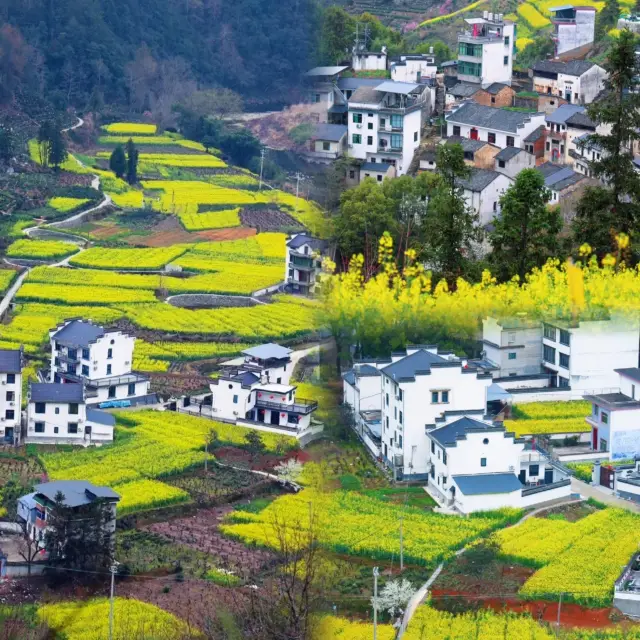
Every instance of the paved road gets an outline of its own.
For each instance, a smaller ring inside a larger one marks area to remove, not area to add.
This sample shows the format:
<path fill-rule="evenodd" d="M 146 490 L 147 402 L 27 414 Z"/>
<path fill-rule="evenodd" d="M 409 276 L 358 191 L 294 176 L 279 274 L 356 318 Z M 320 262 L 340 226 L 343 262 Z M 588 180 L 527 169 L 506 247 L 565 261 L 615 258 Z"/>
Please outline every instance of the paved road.
<path fill-rule="evenodd" d="M 610 490 L 600 487 L 590 485 L 572 476 L 571 483 L 571 488 L 573 493 L 579 493 L 586 498 L 592 498 L 609 505 L 640 513 L 640 505 L 614 496 Z"/>
<path fill-rule="evenodd" d="M 7 292 L 0 302 L 0 318 L 6 312 L 14 297 L 17 292 L 31 269 L 27 269 L 20 274 L 11 287 Z"/>

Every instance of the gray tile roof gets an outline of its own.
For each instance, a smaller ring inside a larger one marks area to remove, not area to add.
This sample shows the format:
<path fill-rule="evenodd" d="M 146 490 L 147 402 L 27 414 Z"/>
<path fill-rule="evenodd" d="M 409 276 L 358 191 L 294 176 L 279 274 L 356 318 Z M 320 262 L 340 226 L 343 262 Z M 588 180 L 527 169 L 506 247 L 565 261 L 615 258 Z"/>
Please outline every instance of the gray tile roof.
<path fill-rule="evenodd" d="M 509 493 L 523 489 L 523 485 L 515 474 L 511 473 L 492 473 L 488 474 L 466 475 L 455 475 L 451 478 L 456 484 L 461 493 L 468 496 L 473 495 L 500 494 Z"/>
<path fill-rule="evenodd" d="M 502 160 L 506 162 L 510 160 L 522 152 L 522 153 L 526 152 L 522 149 L 517 147 L 506 147 L 499 152 L 495 157 L 496 160 Z"/>
<path fill-rule="evenodd" d="M 545 126 L 541 125 L 524 138 L 524 142 L 531 143 L 535 143 L 543 136 L 545 131 Z"/>
<path fill-rule="evenodd" d="M 82 384 L 76 383 L 67 383 L 63 384 L 55 383 L 30 383 L 30 402 L 80 403 L 84 402 L 84 389 Z"/>
<path fill-rule="evenodd" d="M 479 421 L 466 416 L 448 424 L 428 432 L 428 436 L 444 447 L 455 446 L 457 440 L 465 439 L 467 432 L 474 432 L 491 430 L 494 431 L 504 429 L 495 425 Z"/>
<path fill-rule="evenodd" d="M 566 120 L 567 124 L 580 127 L 585 127 L 590 128 L 595 130 L 596 125 L 589 117 L 586 112 L 576 112 Z"/>
<path fill-rule="evenodd" d="M 100 326 L 96 325 L 89 321 L 77 320 L 73 320 L 57 330 L 53 335 L 54 339 L 60 342 L 66 343 L 78 346 L 85 347 L 94 342 L 105 334 L 104 329 Z"/>
<path fill-rule="evenodd" d="M 420 350 L 393 363 L 381 369 L 383 373 L 397 381 L 404 380 L 413 380 L 418 373 L 429 373 L 431 369 L 432 364 L 448 362 L 445 359 L 435 354 L 422 350 Z"/>
<path fill-rule="evenodd" d="M 557 192 L 558 192 L 584 179 L 585 176 L 574 171 L 568 167 L 554 164 L 550 162 L 546 162 L 537 168 L 543 175 L 545 179 L 545 186 Z"/>
<path fill-rule="evenodd" d="M 388 163 L 378 162 L 366 162 L 361 165 L 361 170 L 367 171 L 371 171 L 382 172 L 386 173 L 392 165 Z"/>
<path fill-rule="evenodd" d="M 65 496 L 64 505 L 71 507 L 76 507 L 91 503 L 97 498 L 102 498 L 114 500 L 119 500 L 121 496 L 107 486 L 97 486 L 87 481 L 75 480 L 60 480 L 36 485 L 34 488 L 36 495 L 42 495 L 53 503 L 59 491 Z"/>
<path fill-rule="evenodd" d="M 376 88 L 379 92 L 403 95 L 408 95 L 419 89 L 425 89 L 419 84 L 389 80 L 385 80 Z"/>
<path fill-rule="evenodd" d="M 462 147 L 464 152 L 470 152 L 474 153 L 489 143 L 485 141 L 477 140 L 473 140 L 469 138 L 465 138 L 458 136 L 452 136 L 447 139 L 445 144 L 451 145 L 454 144 L 460 144 Z"/>
<path fill-rule="evenodd" d="M 579 105 L 571 104 L 564 104 L 559 106 L 556 110 L 546 116 L 545 120 L 549 123 L 561 124 L 565 124 L 570 117 L 577 113 L 585 113 L 585 108 Z"/>
<path fill-rule="evenodd" d="M 346 125 L 330 124 L 323 123 L 325 124 L 315 124 L 313 138 L 319 140 L 338 142 L 347 134 L 348 128 Z"/>
<path fill-rule="evenodd" d="M 87 407 L 86 412 L 87 421 L 109 426 L 115 426 L 116 422 L 115 417 L 111 414 L 107 412 L 94 409 Z"/>
<path fill-rule="evenodd" d="M 519 127 L 530 121 L 532 116 L 541 114 L 528 112 L 514 111 L 481 105 L 471 102 L 467 102 L 450 115 L 446 117 L 446 120 L 453 123 L 458 123 L 502 131 L 513 132 L 517 132 Z"/>
<path fill-rule="evenodd" d="M 470 177 L 457 180 L 458 184 L 464 189 L 476 192 L 480 192 L 483 190 L 497 178 L 505 174 L 503 174 L 489 169 L 471 168 Z"/>
<path fill-rule="evenodd" d="M 16 350 L 0 349 L 0 373 L 21 373 L 21 350 Z"/>
<path fill-rule="evenodd" d="M 242 372 L 238 375 L 233 377 L 232 380 L 239 382 L 244 386 L 250 386 L 260 381 L 260 379 L 257 375 L 252 372 Z"/>
<path fill-rule="evenodd" d="M 319 66 L 321 67 L 316 67 L 308 71 L 305 75 L 309 77 L 318 77 L 333 76 L 346 70 L 350 67 L 344 66 Z"/>
<path fill-rule="evenodd" d="M 327 241 L 316 238 L 306 233 L 299 233 L 287 241 L 287 246 L 293 249 L 297 249 L 306 244 L 315 250 L 321 251 L 325 249 L 327 245 Z"/>
<path fill-rule="evenodd" d="M 356 365 L 358 376 L 363 377 L 377 377 L 381 375 L 380 370 L 373 366 L 369 364 L 363 364 L 361 365 Z"/>
<path fill-rule="evenodd" d="M 492 95 L 496 95 L 497 94 L 504 88 L 510 86 L 503 83 L 497 82 L 496 82 L 483 89 L 487 92 Z"/>
<path fill-rule="evenodd" d="M 383 94 L 379 92 L 372 86 L 360 86 L 351 96 L 348 103 L 357 103 L 369 105 L 378 105 L 382 100 Z"/>
<path fill-rule="evenodd" d="M 377 87 L 380 83 L 380 78 L 361 78 L 355 77 L 353 78 L 340 78 L 337 83 L 338 88 L 342 90 L 355 90 L 362 86 Z"/>
<path fill-rule="evenodd" d="M 550 73 L 561 73 L 576 76 L 580 76 L 593 67 L 596 64 L 585 60 L 574 60 L 565 62 L 546 60 L 535 63 L 532 68 L 534 72 L 539 71 Z"/>
<path fill-rule="evenodd" d="M 263 360 L 274 359 L 283 359 L 288 358 L 293 351 L 290 349 L 274 343 L 269 343 L 243 350 L 242 353 L 251 357 Z"/>
<path fill-rule="evenodd" d="M 636 367 L 631 368 L 626 368 L 614 369 L 615 372 L 634 380 L 640 383 L 640 368 Z"/>
<path fill-rule="evenodd" d="M 448 90 L 447 92 L 457 98 L 464 98 L 473 96 L 477 92 L 481 89 L 480 85 L 468 83 L 460 82 Z"/>
<path fill-rule="evenodd" d="M 353 371 L 348 371 L 344 373 L 343 372 L 342 377 L 346 382 L 352 386 L 355 386 L 356 380 L 355 372 Z"/>

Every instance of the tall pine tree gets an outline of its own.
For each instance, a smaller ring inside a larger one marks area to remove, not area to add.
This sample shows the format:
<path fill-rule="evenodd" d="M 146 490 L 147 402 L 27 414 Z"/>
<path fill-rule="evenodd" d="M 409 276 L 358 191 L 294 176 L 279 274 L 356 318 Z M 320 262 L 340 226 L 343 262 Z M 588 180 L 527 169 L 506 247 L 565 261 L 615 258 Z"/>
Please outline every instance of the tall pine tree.
<path fill-rule="evenodd" d="M 127 159 L 126 178 L 128 183 L 132 185 L 137 183 L 137 169 L 139 153 L 134 143 L 132 138 L 130 138 L 127 143 L 126 147 L 127 153 Z"/>
<path fill-rule="evenodd" d="M 68 156 L 67 146 L 64 135 L 62 131 L 62 121 L 56 120 L 53 124 L 50 130 L 49 147 L 49 156 L 48 158 L 49 164 L 57 170 L 59 169 L 60 165 L 64 163 Z"/>
<path fill-rule="evenodd" d="M 124 149 L 122 145 L 118 145 L 111 154 L 109 162 L 109 166 L 118 178 L 123 178 L 127 171 L 127 160 Z"/>

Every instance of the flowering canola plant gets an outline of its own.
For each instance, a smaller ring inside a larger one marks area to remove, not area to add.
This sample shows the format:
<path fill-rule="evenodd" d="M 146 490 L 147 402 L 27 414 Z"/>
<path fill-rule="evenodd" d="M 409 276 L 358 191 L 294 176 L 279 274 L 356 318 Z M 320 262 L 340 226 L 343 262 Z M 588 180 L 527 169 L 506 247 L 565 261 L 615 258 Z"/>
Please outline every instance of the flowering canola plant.
<path fill-rule="evenodd" d="M 157 126 L 153 124 L 137 123 L 125 122 L 117 122 L 106 125 L 102 127 L 107 133 L 122 135 L 126 134 L 135 135 L 155 135 L 157 131 Z"/>
<path fill-rule="evenodd" d="M 0 269 L 0 294 L 3 294 L 10 286 L 17 275 L 17 272 L 9 269 Z"/>
<path fill-rule="evenodd" d="M 188 245 L 175 245 L 171 247 L 147 248 L 119 248 L 93 247 L 73 258 L 70 262 L 74 266 L 104 269 L 125 269 L 134 270 L 143 269 L 156 270 L 161 269 L 167 264 L 173 261 L 187 250 Z"/>
<path fill-rule="evenodd" d="M 68 212 L 80 208 L 91 200 L 84 198 L 53 197 L 47 202 L 48 206 L 60 212 Z"/>
<path fill-rule="evenodd" d="M 130 289 L 118 287 L 72 286 L 55 284 L 33 283 L 24 283 L 16 295 L 16 300 L 22 302 L 47 302 L 67 304 L 111 305 L 121 303 L 147 303 L 157 301 L 153 291 L 147 290 Z"/>
<path fill-rule="evenodd" d="M 373 623 L 358 621 L 351 621 L 345 618 L 327 615 L 320 617 L 314 621 L 311 640 L 370 640 L 373 636 Z M 377 629 L 377 638 L 380 640 L 394 640 L 396 636 L 396 631 L 392 625 L 388 624 L 378 624 Z"/>
<path fill-rule="evenodd" d="M 52 260 L 64 258 L 78 251 L 77 245 L 69 242 L 46 240 L 19 239 L 12 243 L 7 250 L 6 255 L 11 258 L 19 258 L 39 260 Z"/>

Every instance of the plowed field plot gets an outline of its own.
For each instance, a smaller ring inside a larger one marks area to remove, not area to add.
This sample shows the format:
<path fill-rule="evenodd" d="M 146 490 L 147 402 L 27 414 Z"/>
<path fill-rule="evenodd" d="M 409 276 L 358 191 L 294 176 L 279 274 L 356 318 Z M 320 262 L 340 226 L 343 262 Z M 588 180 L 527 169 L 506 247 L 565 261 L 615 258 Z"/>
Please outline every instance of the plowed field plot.
<path fill-rule="evenodd" d="M 248 227 L 253 227 L 260 231 L 276 231 L 284 229 L 298 229 L 302 230 L 302 226 L 290 215 L 276 208 L 268 208 L 251 207 L 240 210 L 240 220 L 242 225 Z"/>
<path fill-rule="evenodd" d="M 249 548 L 241 542 L 231 540 L 220 533 L 218 528 L 227 513 L 233 510 L 230 506 L 199 510 L 195 515 L 163 522 L 146 525 L 143 529 L 179 543 L 209 554 L 221 568 L 228 569 L 248 578 L 274 562 L 275 556 L 266 550 Z"/>

